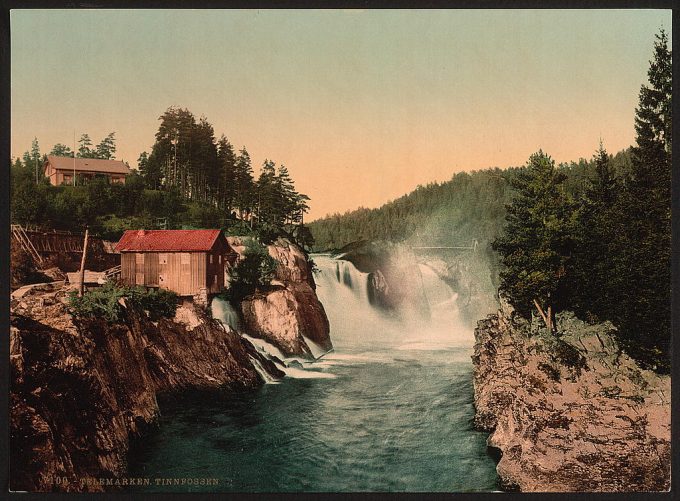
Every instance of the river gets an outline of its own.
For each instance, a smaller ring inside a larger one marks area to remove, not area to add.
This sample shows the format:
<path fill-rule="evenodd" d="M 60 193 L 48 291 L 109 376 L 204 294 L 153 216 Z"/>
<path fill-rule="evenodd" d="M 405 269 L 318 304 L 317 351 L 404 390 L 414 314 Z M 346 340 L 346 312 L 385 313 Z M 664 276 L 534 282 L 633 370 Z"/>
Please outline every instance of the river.
<path fill-rule="evenodd" d="M 486 434 L 473 430 L 472 329 L 458 321 L 454 293 L 426 265 L 420 265 L 422 290 L 430 307 L 430 312 L 403 312 L 397 316 L 387 315 L 369 305 L 366 288 L 366 275 L 357 271 L 351 263 L 316 254 L 317 274 L 317 293 L 329 317 L 334 350 L 315 362 L 293 370 L 279 383 L 267 384 L 255 391 L 224 395 L 189 395 L 161 402 L 162 415 L 159 424 L 130 453 L 130 477 L 160 478 L 215 478 L 219 485 L 157 486 L 153 484 L 144 490 L 193 492 L 200 491 L 274 492 L 279 491 L 496 491 L 495 461 L 486 453 Z"/>

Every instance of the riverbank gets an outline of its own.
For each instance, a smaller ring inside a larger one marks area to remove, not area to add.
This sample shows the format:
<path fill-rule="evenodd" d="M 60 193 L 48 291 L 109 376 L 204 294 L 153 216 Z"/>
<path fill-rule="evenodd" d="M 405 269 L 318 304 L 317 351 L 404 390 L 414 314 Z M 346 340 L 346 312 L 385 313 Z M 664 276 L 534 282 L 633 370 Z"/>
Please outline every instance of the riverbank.
<path fill-rule="evenodd" d="M 10 438 L 11 462 L 11 489 L 35 492 L 58 491 L 105 491 L 105 485 L 80 483 L 81 478 L 114 478 L 126 475 L 126 456 L 130 437 L 141 435 L 159 416 L 158 396 L 165 393 L 197 389 L 248 389 L 264 384 L 253 360 L 278 377 L 284 375 L 236 333 L 228 330 L 189 302 L 178 308 L 175 318 L 153 322 L 143 315 L 127 307 L 125 323 L 112 324 L 98 320 L 78 321 L 73 319 L 56 291 L 37 291 L 12 306 L 10 334 L 11 387 Z"/>
<path fill-rule="evenodd" d="M 662 491 L 670 488 L 670 377 L 640 369 L 632 359 L 620 351 L 612 335 L 610 324 L 587 325 L 569 314 L 558 315 L 559 338 L 538 330 L 532 331 L 528 323 L 515 316 L 509 306 L 505 305 L 499 312 L 479 322 L 475 333 L 474 364 L 475 426 L 490 433 L 487 444 L 502 454 L 497 469 L 501 485 L 506 490 L 529 492 L 564 491 Z"/>
<path fill-rule="evenodd" d="M 268 381 L 282 378 L 285 374 L 242 335 L 210 317 L 207 311 L 187 299 L 178 307 L 174 317 L 152 321 L 146 313 L 123 303 L 124 319 L 113 324 L 96 318 L 76 319 L 70 315 L 66 290 L 60 283 L 36 286 L 11 302 L 10 357 L 10 438 L 11 490 L 34 492 L 62 491 L 71 492 L 96 492 L 123 487 L 114 479 L 126 477 L 130 440 L 142 436 L 159 418 L 159 398 L 169 395 L 208 391 L 214 394 L 253 390 Z M 303 335 L 298 331 L 305 325 L 307 337 L 329 344 L 328 322 L 311 286 L 306 286 L 303 303 L 296 297 L 279 305 L 277 312 L 283 320 L 294 316 L 301 319 L 297 327 L 281 322 L 275 323 L 268 333 L 275 339 Z M 296 285 L 295 276 L 306 276 L 310 267 L 305 255 L 294 244 L 282 241 L 269 247 L 280 265 L 277 270 L 278 288 L 285 290 Z M 310 308 L 315 314 L 312 323 L 303 321 Z M 256 313 L 252 322 L 261 323 L 265 320 Z M 82 479 L 104 479 L 104 483 Z"/>

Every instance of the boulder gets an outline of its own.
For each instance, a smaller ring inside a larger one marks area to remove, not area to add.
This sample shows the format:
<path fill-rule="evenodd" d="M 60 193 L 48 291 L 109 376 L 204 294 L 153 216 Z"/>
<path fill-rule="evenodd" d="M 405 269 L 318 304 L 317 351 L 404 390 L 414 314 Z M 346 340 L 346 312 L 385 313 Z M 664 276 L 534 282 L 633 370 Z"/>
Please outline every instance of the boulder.
<path fill-rule="evenodd" d="M 329 323 L 324 309 L 317 296 L 311 266 L 304 251 L 297 245 L 284 238 L 280 238 L 266 247 L 268 252 L 278 263 L 274 278 L 268 289 L 260 291 L 242 300 L 241 307 L 242 327 L 247 334 L 262 339 L 275 346 L 287 357 L 298 356 L 310 359 L 314 358 L 313 351 L 306 339 L 317 345 L 319 349 L 327 351 L 332 348 Z M 245 237 L 228 237 L 228 242 L 241 257 L 245 249 Z"/>
<path fill-rule="evenodd" d="M 244 328 L 248 334 L 262 339 L 275 346 L 287 357 L 300 356 L 307 358 L 314 358 L 311 349 L 304 338 L 309 339 L 325 351 L 330 350 L 332 345 L 329 335 L 329 324 L 326 314 L 313 289 L 306 283 L 289 284 L 286 287 L 250 296 L 242 301 L 241 306 Z"/>

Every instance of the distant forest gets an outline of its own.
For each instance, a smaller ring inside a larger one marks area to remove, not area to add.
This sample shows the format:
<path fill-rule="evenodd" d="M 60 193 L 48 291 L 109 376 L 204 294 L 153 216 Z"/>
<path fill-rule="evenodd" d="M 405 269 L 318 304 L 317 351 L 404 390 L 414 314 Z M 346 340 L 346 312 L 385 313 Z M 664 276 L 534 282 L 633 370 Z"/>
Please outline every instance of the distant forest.
<path fill-rule="evenodd" d="M 287 235 L 307 247 L 311 242 L 309 233 L 303 224 L 303 218 L 308 209 L 308 197 L 295 190 L 294 182 L 285 166 L 266 159 L 263 164 L 259 176 L 255 178 L 249 155 L 245 147 L 236 152 L 224 135 L 217 140 L 212 126 L 204 116 L 197 120 L 191 112 L 185 109 L 171 107 L 162 115 L 151 153 L 141 152 L 137 169 L 127 176 L 125 184 L 110 184 L 105 176 L 77 180 L 76 185 L 51 186 L 41 170 L 47 157 L 40 150 L 37 138 L 33 142 L 31 150 L 13 161 L 11 168 L 11 218 L 14 223 L 80 232 L 87 226 L 91 232 L 116 241 L 124 230 L 132 228 L 221 228 L 231 234 L 254 235 L 267 242 L 280 235 Z M 76 157 L 115 159 L 115 133 L 111 133 L 95 146 L 87 134 L 81 136 Z M 55 144 L 49 154 L 60 156 L 72 156 L 73 152 L 64 144 Z"/>
<path fill-rule="evenodd" d="M 341 214 L 335 214 L 307 223 L 315 241 L 313 249 L 318 252 L 339 249 L 352 242 L 359 240 L 382 240 L 417 245 L 448 246 L 466 246 L 476 239 L 480 247 L 490 249 L 490 245 L 501 233 L 505 225 L 506 205 L 510 203 L 514 192 L 510 181 L 526 167 L 512 167 L 505 169 L 495 168 L 454 174 L 450 181 L 419 186 L 412 192 L 374 209 L 361 208 Z M 560 164 L 558 169 L 568 175 L 564 187 L 571 196 L 577 198 L 582 196 L 595 173 L 596 163 L 594 159 L 581 159 L 577 162 Z M 619 176 L 627 176 L 631 167 L 631 156 L 629 148 L 610 157 L 610 164 Z"/>
<path fill-rule="evenodd" d="M 360 209 L 310 223 L 316 250 L 337 249 L 359 239 L 395 241 L 428 246 L 462 246 L 477 240 L 482 257 L 486 255 L 501 294 L 527 319 L 536 313 L 551 331 L 555 331 L 555 313 L 569 309 L 588 321 L 611 320 L 618 329 L 618 339 L 629 354 L 646 366 L 663 372 L 670 369 L 672 101 L 672 55 L 663 29 L 657 36 L 648 72 L 648 84 L 641 86 L 634 121 L 636 136 L 633 147 L 610 157 L 601 142 L 592 159 L 558 165 L 542 150 L 532 155 L 525 166 L 455 174 L 449 182 L 420 186 L 413 192 L 377 209 Z"/>

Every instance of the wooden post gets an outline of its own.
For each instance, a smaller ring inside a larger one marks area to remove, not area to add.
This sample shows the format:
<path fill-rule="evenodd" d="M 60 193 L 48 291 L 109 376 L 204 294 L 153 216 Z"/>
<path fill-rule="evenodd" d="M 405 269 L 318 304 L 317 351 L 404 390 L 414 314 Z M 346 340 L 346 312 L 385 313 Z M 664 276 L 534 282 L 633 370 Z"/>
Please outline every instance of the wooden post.
<path fill-rule="evenodd" d="M 534 303 L 546 326 L 550 331 L 551 328 L 550 321 L 536 299 L 534 299 Z"/>
<path fill-rule="evenodd" d="M 86 228 L 84 240 L 82 256 L 80 270 L 80 276 L 79 291 L 78 296 L 82 298 L 84 291 L 84 282 L 85 266 L 87 250 L 88 238 L 88 234 L 89 230 Z"/>

